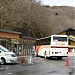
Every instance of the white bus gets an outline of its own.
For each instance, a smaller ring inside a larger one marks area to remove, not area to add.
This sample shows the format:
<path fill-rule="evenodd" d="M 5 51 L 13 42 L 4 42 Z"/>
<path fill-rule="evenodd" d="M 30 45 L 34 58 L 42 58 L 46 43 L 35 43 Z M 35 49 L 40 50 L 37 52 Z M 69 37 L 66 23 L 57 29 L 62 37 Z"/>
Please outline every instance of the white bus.
<path fill-rule="evenodd" d="M 38 39 L 36 39 L 36 52 L 37 56 L 43 56 L 44 57 L 46 53 L 46 57 L 51 57 L 49 58 L 56 57 L 58 58 L 56 59 L 62 59 L 62 57 L 67 57 L 68 55 L 68 39 L 67 35 L 51 35 L 51 36 Z"/>

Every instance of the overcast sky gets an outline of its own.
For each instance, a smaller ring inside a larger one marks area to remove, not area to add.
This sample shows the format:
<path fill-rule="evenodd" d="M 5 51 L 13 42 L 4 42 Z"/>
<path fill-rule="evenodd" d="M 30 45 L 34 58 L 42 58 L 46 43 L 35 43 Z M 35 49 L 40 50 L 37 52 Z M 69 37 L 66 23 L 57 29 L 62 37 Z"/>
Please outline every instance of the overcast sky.
<path fill-rule="evenodd" d="M 75 0 L 39 0 L 42 1 L 42 4 L 53 6 L 55 5 L 56 6 L 74 6 L 75 8 Z"/>

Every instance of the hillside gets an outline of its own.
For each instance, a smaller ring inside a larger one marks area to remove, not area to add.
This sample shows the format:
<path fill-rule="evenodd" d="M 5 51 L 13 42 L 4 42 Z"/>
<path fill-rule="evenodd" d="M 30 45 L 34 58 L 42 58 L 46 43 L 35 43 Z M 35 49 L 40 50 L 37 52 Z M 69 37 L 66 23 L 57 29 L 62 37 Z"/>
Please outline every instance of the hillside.
<path fill-rule="evenodd" d="M 52 7 L 46 7 L 50 14 L 49 19 L 49 24 L 47 25 L 46 26 L 49 33 L 50 34 L 55 34 L 70 28 L 75 28 L 75 8 L 73 7 L 61 6 L 57 7 L 59 6 L 54 7 L 56 6 Z"/>
<path fill-rule="evenodd" d="M 22 32 L 22 33 L 24 36 L 38 38 L 46 36 L 50 36 L 52 34 L 56 34 L 60 32 L 70 28 L 74 28 L 75 30 L 75 7 L 61 6 L 52 6 L 54 7 L 46 6 L 41 6 L 41 3 L 40 2 L 36 2 L 36 0 L 32 0 L 34 2 L 30 2 L 32 1 L 30 0 L 0 0 L 0 29 L 3 29 L 17 31 Z"/>

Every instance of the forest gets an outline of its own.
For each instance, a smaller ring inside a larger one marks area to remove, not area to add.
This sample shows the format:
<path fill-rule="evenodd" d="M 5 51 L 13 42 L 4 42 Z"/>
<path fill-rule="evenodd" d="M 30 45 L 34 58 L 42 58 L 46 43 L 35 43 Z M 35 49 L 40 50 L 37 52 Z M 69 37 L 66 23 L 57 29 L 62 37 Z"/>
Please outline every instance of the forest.
<path fill-rule="evenodd" d="M 41 1 L 37 0 L 39 1 L 35 0 L 0 0 L 0 29 L 9 30 L 21 32 L 24 36 L 38 38 L 46 36 L 50 36 L 52 34 L 56 34 L 60 32 L 70 28 L 74 28 L 75 30 L 75 7 L 67 6 L 52 6 L 52 7 L 48 5 L 43 5 L 42 6 Z"/>

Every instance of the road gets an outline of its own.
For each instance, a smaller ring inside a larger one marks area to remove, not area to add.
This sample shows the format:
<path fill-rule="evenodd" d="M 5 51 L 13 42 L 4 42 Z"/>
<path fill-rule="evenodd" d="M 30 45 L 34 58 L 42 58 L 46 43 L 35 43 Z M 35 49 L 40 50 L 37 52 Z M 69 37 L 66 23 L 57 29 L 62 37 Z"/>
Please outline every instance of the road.
<path fill-rule="evenodd" d="M 64 57 L 62 60 L 58 60 L 54 59 L 53 60 L 47 59 L 46 60 L 43 58 L 38 57 L 34 57 L 34 63 L 29 63 L 31 64 L 26 63 L 14 64 L 7 65 L 9 64 L 5 65 L 1 65 L 0 71 L 0 75 L 74 75 L 75 70 L 74 72 L 75 68 L 74 67 L 74 61 L 75 59 L 71 59 L 74 57 L 70 58 L 69 59 L 69 63 L 70 61 L 69 66 L 65 66 L 66 64 L 66 60 Z"/>

